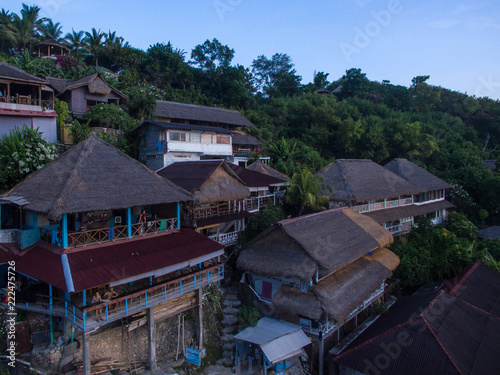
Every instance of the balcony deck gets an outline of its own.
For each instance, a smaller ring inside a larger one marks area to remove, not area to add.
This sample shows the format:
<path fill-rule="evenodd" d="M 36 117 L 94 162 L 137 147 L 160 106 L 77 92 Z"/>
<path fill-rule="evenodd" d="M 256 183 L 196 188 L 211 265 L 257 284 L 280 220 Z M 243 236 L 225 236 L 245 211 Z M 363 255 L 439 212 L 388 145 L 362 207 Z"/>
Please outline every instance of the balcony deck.
<path fill-rule="evenodd" d="M 112 300 L 84 307 L 77 307 L 64 300 L 44 295 L 36 295 L 36 302 L 15 303 L 17 309 L 35 312 L 62 317 L 68 320 L 77 328 L 82 331 L 91 331 L 104 325 L 138 313 L 144 310 L 187 293 L 191 292 L 224 279 L 224 264 L 219 264 L 150 287 L 146 289 L 127 294 Z M 104 321 L 96 321 L 95 311 L 101 309 Z"/>
<path fill-rule="evenodd" d="M 276 197 L 273 193 L 269 195 L 252 197 L 237 201 L 231 201 L 218 204 L 214 204 L 204 207 L 196 207 L 194 210 L 194 215 L 195 219 L 203 219 L 246 211 L 251 212 L 255 212 L 265 207 L 276 203 Z"/>

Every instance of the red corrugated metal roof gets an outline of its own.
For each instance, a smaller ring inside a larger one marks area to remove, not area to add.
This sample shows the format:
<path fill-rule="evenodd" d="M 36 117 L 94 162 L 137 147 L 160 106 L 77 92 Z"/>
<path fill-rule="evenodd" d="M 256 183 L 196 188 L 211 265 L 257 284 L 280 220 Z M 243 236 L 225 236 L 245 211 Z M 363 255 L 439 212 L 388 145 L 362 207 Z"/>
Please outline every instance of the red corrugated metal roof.
<path fill-rule="evenodd" d="M 108 245 L 102 245 L 67 253 L 75 292 L 106 284 L 178 264 L 184 262 L 222 250 L 224 246 L 191 229 L 184 229 L 175 233 L 119 242 Z M 61 255 L 44 248 L 44 244 L 38 243 L 29 252 L 20 256 L 0 250 L 0 264 L 13 259 L 16 263 L 16 270 L 52 285 L 64 291 L 68 291 L 63 270 Z"/>
<path fill-rule="evenodd" d="M 57 113 L 54 111 L 49 112 L 45 111 L 36 111 L 22 110 L 18 110 L 0 109 L 0 115 L 11 115 L 16 116 L 37 117 L 57 117 Z"/>
<path fill-rule="evenodd" d="M 179 232 L 146 238 L 136 241 L 126 241 L 107 246 L 70 253 L 68 255 L 75 291 L 83 290 L 128 278 L 177 264 L 224 249 L 224 246 L 191 229 L 183 229 Z"/>

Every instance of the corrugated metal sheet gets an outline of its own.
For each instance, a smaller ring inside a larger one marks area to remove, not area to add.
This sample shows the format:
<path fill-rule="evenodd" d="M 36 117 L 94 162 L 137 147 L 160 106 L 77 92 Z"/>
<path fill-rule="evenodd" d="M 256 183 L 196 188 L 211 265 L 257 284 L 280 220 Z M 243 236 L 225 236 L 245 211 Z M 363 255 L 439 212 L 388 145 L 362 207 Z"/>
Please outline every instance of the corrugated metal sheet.
<path fill-rule="evenodd" d="M 264 317 L 257 323 L 256 327 L 250 327 L 235 335 L 235 339 L 259 345 L 269 361 L 274 364 L 298 354 L 302 348 L 312 343 L 302 330 L 300 326 L 293 324 Z"/>
<path fill-rule="evenodd" d="M 67 254 L 73 278 L 74 286 L 76 292 L 98 286 L 125 279 L 178 264 L 213 253 L 217 253 L 224 249 L 224 246 L 191 229 L 182 229 L 180 232 L 136 240 L 130 240 L 110 245 Z"/>

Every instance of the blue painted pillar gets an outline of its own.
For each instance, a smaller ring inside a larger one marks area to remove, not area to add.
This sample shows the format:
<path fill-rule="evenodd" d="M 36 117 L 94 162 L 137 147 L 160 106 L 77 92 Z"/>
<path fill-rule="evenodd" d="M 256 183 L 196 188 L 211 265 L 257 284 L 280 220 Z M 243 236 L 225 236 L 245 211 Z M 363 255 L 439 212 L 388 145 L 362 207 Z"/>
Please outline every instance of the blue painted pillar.
<path fill-rule="evenodd" d="M 49 289 L 50 305 L 50 310 L 54 309 L 53 308 L 53 298 L 52 300 L 53 292 L 52 285 L 49 284 Z"/>
<path fill-rule="evenodd" d="M 127 210 L 127 219 L 128 233 L 128 237 L 131 238 L 132 236 L 132 231 L 131 214 L 131 207 L 128 207 Z"/>
<path fill-rule="evenodd" d="M 83 301 L 82 306 L 86 306 L 86 290 L 83 290 L 82 293 L 82 299 Z"/>
<path fill-rule="evenodd" d="M 180 202 L 177 202 L 177 227 L 179 230 L 181 226 L 180 219 Z"/>
<path fill-rule="evenodd" d="M 64 291 L 64 300 L 70 302 L 71 302 L 71 300 L 70 296 L 68 292 Z"/>
<path fill-rule="evenodd" d="M 153 285 L 153 278 L 154 277 L 150 276 L 150 286 Z"/>
<path fill-rule="evenodd" d="M 62 219 L 62 237 L 63 245 L 62 243 L 63 248 L 68 248 L 68 225 L 67 214 L 63 214 Z"/>

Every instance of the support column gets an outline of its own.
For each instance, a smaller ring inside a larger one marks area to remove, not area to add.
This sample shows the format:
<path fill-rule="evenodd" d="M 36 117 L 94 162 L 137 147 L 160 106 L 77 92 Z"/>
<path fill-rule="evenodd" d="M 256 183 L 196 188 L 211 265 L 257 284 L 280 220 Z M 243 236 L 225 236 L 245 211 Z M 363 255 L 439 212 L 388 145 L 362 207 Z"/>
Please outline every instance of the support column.
<path fill-rule="evenodd" d="M 62 217 L 62 247 L 64 248 L 68 248 L 68 221 L 67 214 L 63 214 Z"/>
<path fill-rule="evenodd" d="M 203 346 L 203 299 L 202 288 L 199 288 L 198 291 L 198 319 L 197 330 L 198 346 L 198 350 L 201 350 Z"/>
<path fill-rule="evenodd" d="M 127 234 L 130 239 L 132 236 L 132 231 L 131 214 L 131 207 L 128 207 L 127 210 Z"/>
<path fill-rule="evenodd" d="M 318 373 L 319 375 L 323 375 L 324 373 L 323 369 L 324 367 L 324 348 L 323 337 L 323 333 L 321 330 L 319 333 L 319 362 L 318 360 L 319 365 L 319 369 Z"/>
<path fill-rule="evenodd" d="M 157 369 L 156 356 L 156 344 L 155 331 L 154 312 L 152 307 L 148 308 L 146 313 L 147 317 L 148 342 L 148 355 L 149 369 L 152 371 Z"/>
<path fill-rule="evenodd" d="M 180 220 L 181 222 L 180 213 L 180 202 L 177 202 L 177 229 L 180 229 L 181 228 L 181 224 Z"/>
<path fill-rule="evenodd" d="M 82 341 L 83 363 L 83 375 L 91 375 L 91 371 L 90 350 L 90 334 L 86 332 L 82 332 Z"/>

